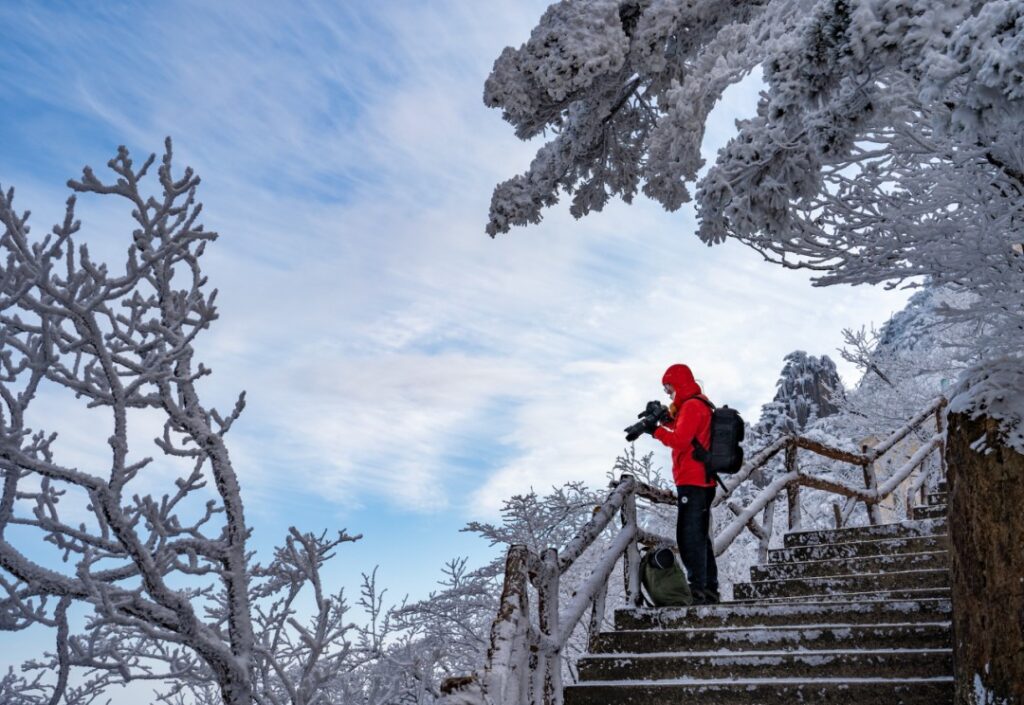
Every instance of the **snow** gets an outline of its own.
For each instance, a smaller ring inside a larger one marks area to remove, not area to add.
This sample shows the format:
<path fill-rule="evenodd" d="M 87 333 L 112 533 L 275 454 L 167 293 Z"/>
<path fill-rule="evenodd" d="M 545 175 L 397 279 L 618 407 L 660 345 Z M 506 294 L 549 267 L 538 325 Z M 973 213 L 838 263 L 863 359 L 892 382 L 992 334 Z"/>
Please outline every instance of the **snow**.
<path fill-rule="evenodd" d="M 922 654 L 942 655 L 950 653 L 951 648 L 883 648 L 855 649 L 804 649 L 782 650 L 738 650 L 723 649 L 711 651 L 673 651 L 647 652 L 627 655 L 612 653 L 589 654 L 586 659 L 596 661 L 611 661 L 617 664 L 623 664 L 631 661 L 640 662 L 646 659 L 685 658 L 709 658 L 726 660 L 736 659 L 737 664 L 741 660 L 752 660 L 760 658 L 796 659 L 802 660 L 820 656 L 860 656 Z"/>
<path fill-rule="evenodd" d="M 986 687 L 982 681 L 980 674 L 975 674 L 973 686 L 974 705 L 1010 705 L 1010 699 L 998 696 Z"/>
<path fill-rule="evenodd" d="M 843 604 L 828 602 L 809 601 L 796 604 L 775 603 L 755 604 L 735 603 L 683 608 L 660 608 L 656 609 L 640 608 L 625 610 L 635 615 L 650 615 L 663 624 L 669 623 L 673 620 L 695 613 L 701 616 L 721 616 L 734 615 L 742 617 L 775 616 L 784 615 L 798 617 L 804 615 L 828 614 L 836 616 L 849 613 L 894 612 L 901 614 L 917 613 L 924 609 L 938 609 L 947 613 L 952 609 L 949 600 L 945 598 L 932 598 L 920 600 L 892 600 L 881 603 L 852 602 Z M 722 627 L 726 629 L 742 629 L 746 627 Z"/>
<path fill-rule="evenodd" d="M 562 0 L 544 14 L 526 45 L 501 54 L 487 83 L 486 104 L 500 109 L 522 139 L 548 134 L 528 170 L 495 188 L 487 231 L 492 235 L 535 222 L 566 193 L 573 196 L 572 214 L 577 217 L 601 210 L 613 196 L 630 203 L 640 189 L 672 212 L 694 199 L 699 217 L 698 236 L 709 245 L 736 238 L 781 266 L 814 268 L 818 285 L 867 283 L 914 287 L 927 283 L 966 297 L 962 304 L 941 311 L 948 322 L 970 323 L 975 330 L 959 344 L 981 358 L 1021 350 L 1024 311 L 1021 307 L 1020 234 L 1024 92 L 1024 5 L 1011 1 L 936 3 L 932 0 L 911 0 L 838 3 L 819 0 L 771 0 L 755 3 L 724 3 L 719 0 L 665 0 L 617 5 L 609 0 Z M 701 148 L 711 110 L 726 89 L 760 67 L 767 85 L 754 116 L 737 122 L 737 133 L 706 170 Z"/>
<path fill-rule="evenodd" d="M 683 628 L 663 627 L 656 629 L 626 630 L 617 630 L 618 634 L 648 634 L 652 631 L 667 632 L 685 637 L 704 636 L 711 635 L 717 640 L 750 643 L 770 643 L 778 641 L 798 641 L 816 639 L 827 633 L 839 638 L 847 638 L 859 633 L 923 628 L 927 629 L 948 628 L 952 622 L 947 621 L 856 623 L 837 623 L 827 622 L 807 624 L 788 624 L 750 625 L 726 627 L 687 627 Z M 828 610 L 824 609 L 820 611 L 822 617 L 828 616 Z"/>
<path fill-rule="evenodd" d="M 940 676 L 938 677 L 903 678 L 859 678 L 853 677 L 831 678 L 787 677 L 765 678 L 736 678 L 730 677 L 722 680 L 710 679 L 684 678 L 649 680 L 614 680 L 586 681 L 579 683 L 574 687 L 633 686 L 641 682 L 647 685 L 729 686 L 734 685 L 778 685 L 787 684 L 812 686 L 822 684 L 882 684 L 889 685 L 935 683 L 953 683 L 953 676 Z"/>
<path fill-rule="evenodd" d="M 949 413 L 965 414 L 974 419 L 984 416 L 997 420 L 1003 442 L 1018 453 L 1024 454 L 1024 359 L 1014 356 L 1007 356 L 970 368 L 963 373 L 956 387 L 949 405 Z M 982 450 L 977 441 L 971 446 L 976 450 Z"/>

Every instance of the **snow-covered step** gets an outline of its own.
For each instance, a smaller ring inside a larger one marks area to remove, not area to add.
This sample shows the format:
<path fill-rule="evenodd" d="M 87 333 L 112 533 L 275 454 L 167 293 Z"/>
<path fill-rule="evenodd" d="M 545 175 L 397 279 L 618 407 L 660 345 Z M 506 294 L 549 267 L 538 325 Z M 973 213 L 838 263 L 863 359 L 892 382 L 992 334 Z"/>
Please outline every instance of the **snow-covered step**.
<path fill-rule="evenodd" d="M 711 680 L 672 679 L 650 682 L 624 681 L 590 681 L 567 687 L 565 693 L 565 705 L 642 705 L 647 703 L 661 705 L 778 705 L 790 703 L 805 705 L 835 705 L 838 701 L 845 705 L 950 705 L 953 699 L 953 680 L 952 675 L 938 678 L 798 678 L 788 679 L 774 678 Z"/>
<path fill-rule="evenodd" d="M 581 658 L 577 666 L 580 679 L 588 681 L 609 680 L 657 680 L 687 678 L 717 679 L 762 677 L 769 673 L 776 678 L 813 677 L 827 671 L 830 677 L 862 678 L 878 677 L 887 673 L 899 673 L 902 678 L 946 677 L 952 670 L 952 648 L 864 649 L 828 649 L 776 651 L 690 651 L 685 653 L 671 652 L 636 654 L 596 654 Z"/>
<path fill-rule="evenodd" d="M 741 604 L 758 603 L 764 604 L 771 603 L 782 603 L 805 602 L 809 600 L 832 602 L 845 602 L 907 600 L 930 598 L 943 598 L 950 599 L 951 593 L 949 586 L 944 588 L 924 588 L 881 590 L 874 590 L 846 593 L 838 592 L 816 595 L 801 595 L 781 597 L 759 598 L 753 598 L 734 601 Z"/>
<path fill-rule="evenodd" d="M 915 553 L 896 553 L 853 558 L 833 558 L 821 560 L 795 561 L 751 567 L 751 579 L 755 581 L 799 577 L 811 577 L 868 573 L 885 571 L 933 568 L 949 568 L 949 555 L 947 551 L 928 551 Z"/>
<path fill-rule="evenodd" d="M 923 505 L 914 507 L 912 511 L 913 516 L 917 519 L 944 519 L 948 512 L 947 505 L 943 504 L 938 504 L 934 505 Z"/>
<path fill-rule="evenodd" d="M 925 496 L 925 504 L 930 505 L 946 505 L 948 502 L 948 493 L 944 492 L 937 492 L 935 493 L 930 493 Z"/>
<path fill-rule="evenodd" d="M 897 523 L 838 529 L 788 532 L 784 538 L 784 547 L 789 548 L 800 546 L 891 538 L 903 538 L 947 533 L 945 529 L 946 524 L 944 520 L 910 520 Z"/>
<path fill-rule="evenodd" d="M 909 589 L 946 588 L 950 583 L 949 569 L 921 569 L 861 574 L 766 580 L 735 584 L 733 590 L 735 599 L 767 598 L 857 592 Z"/>
<path fill-rule="evenodd" d="M 598 634 L 591 646 L 591 654 L 633 654 L 727 650 L 731 651 L 837 649 L 942 649 L 951 647 L 949 621 L 876 624 L 830 623 L 814 624 L 649 630 L 619 630 Z"/>
<path fill-rule="evenodd" d="M 781 562 L 818 560 L 886 555 L 900 553 L 918 553 L 937 550 L 947 550 L 949 545 L 948 536 L 943 534 L 900 538 L 893 538 L 818 544 L 769 550 L 767 558 L 770 564 Z"/>
<path fill-rule="evenodd" d="M 639 705 L 647 703 L 701 705 L 781 705 L 789 702 L 854 705 L 945 705 L 952 702 L 951 613 L 948 542 L 945 518 L 869 527 L 799 532 L 785 536 L 783 549 L 769 551 L 767 563 L 751 569 L 752 582 L 733 586 L 736 601 L 717 605 L 662 609 L 626 609 L 615 612 L 615 630 L 595 636 L 589 654 L 578 662 L 580 682 L 566 689 L 565 705 Z"/>
<path fill-rule="evenodd" d="M 616 629 L 625 630 L 679 628 L 697 628 L 820 624 L 824 623 L 869 624 L 949 621 L 951 613 L 950 599 L 937 598 L 911 600 L 882 600 L 850 602 L 823 601 L 808 601 L 760 604 L 756 603 L 734 603 L 676 608 L 646 608 L 620 609 L 615 612 L 614 621 Z"/>

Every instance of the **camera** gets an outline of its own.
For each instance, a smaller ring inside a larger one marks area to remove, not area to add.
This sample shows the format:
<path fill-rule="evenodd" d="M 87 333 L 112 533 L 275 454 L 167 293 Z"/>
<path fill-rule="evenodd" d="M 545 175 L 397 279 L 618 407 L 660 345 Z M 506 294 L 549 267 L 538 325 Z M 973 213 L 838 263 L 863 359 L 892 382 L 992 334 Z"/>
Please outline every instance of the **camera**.
<path fill-rule="evenodd" d="M 644 410 L 638 414 L 639 421 L 624 429 L 626 436 L 626 441 L 630 442 L 634 441 L 641 435 L 646 432 L 653 432 L 659 423 L 664 423 L 670 419 L 670 409 L 658 401 L 649 401 Z"/>

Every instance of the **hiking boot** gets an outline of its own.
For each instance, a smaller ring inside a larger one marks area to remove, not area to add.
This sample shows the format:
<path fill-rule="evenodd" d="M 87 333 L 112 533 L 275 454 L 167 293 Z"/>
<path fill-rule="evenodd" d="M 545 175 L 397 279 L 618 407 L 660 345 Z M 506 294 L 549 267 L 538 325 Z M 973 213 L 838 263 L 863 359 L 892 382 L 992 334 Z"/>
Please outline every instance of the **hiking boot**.
<path fill-rule="evenodd" d="M 718 592 L 714 590 L 692 590 L 693 598 L 693 605 L 711 605 L 720 603 L 720 597 Z"/>

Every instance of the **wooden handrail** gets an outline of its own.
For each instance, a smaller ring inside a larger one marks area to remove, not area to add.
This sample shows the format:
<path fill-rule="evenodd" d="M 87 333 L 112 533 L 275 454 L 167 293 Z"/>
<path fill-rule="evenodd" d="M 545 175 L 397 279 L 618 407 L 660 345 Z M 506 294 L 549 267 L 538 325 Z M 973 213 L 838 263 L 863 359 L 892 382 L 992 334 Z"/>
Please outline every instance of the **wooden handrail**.
<path fill-rule="evenodd" d="M 592 517 L 560 553 L 559 560 L 559 570 L 563 574 L 573 563 L 593 542 L 607 526 L 621 508 L 626 497 L 632 492 L 636 491 L 638 484 L 632 476 L 624 476 L 624 480 L 616 483 L 608 497 L 595 511 Z"/>
<path fill-rule="evenodd" d="M 466 682 L 476 685 L 481 704 L 508 705 L 562 705 L 561 655 L 573 632 L 590 607 L 588 627 L 591 643 L 602 627 L 609 578 L 620 558 L 623 562 L 627 604 L 636 605 L 639 599 L 639 545 L 674 545 L 676 540 L 639 528 L 635 505 L 638 498 L 659 504 L 676 504 L 675 493 L 642 483 L 630 475 L 622 475 L 590 519 L 561 551 L 551 547 L 538 556 L 522 544 L 509 547 L 499 611 L 491 627 L 489 648 L 483 669 L 472 679 L 458 679 L 459 702 L 469 702 Z M 942 413 L 947 401 L 940 397 L 882 442 L 857 454 L 799 435 L 782 436 L 755 453 L 738 473 L 727 478 L 717 492 L 712 507 L 725 503 L 735 518 L 713 538 L 715 556 L 724 552 L 745 528 L 758 539 L 758 555 L 764 561 L 773 532 L 775 504 L 779 494 L 786 492 L 790 530 L 800 529 L 800 487 L 808 487 L 847 497 L 847 505 L 841 512 L 835 504 L 839 523 L 844 523 L 857 502 L 866 503 L 872 523 L 878 522 L 877 504 L 894 492 L 932 453 L 944 447 Z M 603 533 L 618 513 L 622 520 L 622 527 L 563 611 L 558 608 L 559 580 Z M 877 460 L 934 414 L 937 432 L 878 487 L 873 471 Z M 864 468 L 865 488 L 802 471 L 797 463 L 798 449 Z M 774 479 L 744 508 L 729 499 L 737 487 L 783 450 L 786 456 L 786 472 Z M 528 585 L 533 584 L 537 594 L 537 629 L 531 626 Z M 917 477 L 907 494 L 908 513 L 913 493 L 919 491 L 930 472 Z"/>
<path fill-rule="evenodd" d="M 564 647 L 576 626 L 579 622 L 597 591 L 598 587 L 606 584 L 619 558 L 623 555 L 630 545 L 635 545 L 637 526 L 623 528 L 585 582 L 571 600 L 565 611 L 565 618 L 562 623 L 557 646 L 559 650 Z"/>
<path fill-rule="evenodd" d="M 717 535 L 713 541 L 714 552 L 716 556 L 721 555 L 745 527 L 746 523 L 756 516 L 762 509 L 792 482 L 799 479 L 799 473 L 795 471 L 780 476 L 771 482 L 747 507 L 733 522 Z"/>
<path fill-rule="evenodd" d="M 725 488 L 719 487 L 711 508 L 716 507 L 728 498 L 753 472 L 762 467 L 777 454 L 785 449 L 790 441 L 791 436 L 782 436 L 751 456 L 738 473 L 730 477 L 726 477 L 723 481 Z"/>
<path fill-rule="evenodd" d="M 876 460 L 882 455 L 893 447 L 913 430 L 921 425 L 928 417 L 941 411 L 947 406 L 948 402 L 945 398 L 940 396 L 934 400 L 921 412 L 913 417 L 900 429 L 896 431 L 881 443 L 873 447 L 869 452 L 872 460 Z M 936 418 L 937 432 L 942 433 L 942 418 L 940 414 Z"/>
<path fill-rule="evenodd" d="M 798 435 L 792 438 L 791 443 L 798 447 L 811 451 L 818 455 L 840 461 L 855 465 L 864 466 L 870 463 L 871 459 L 865 455 L 854 453 L 831 447 L 821 442 Z"/>

